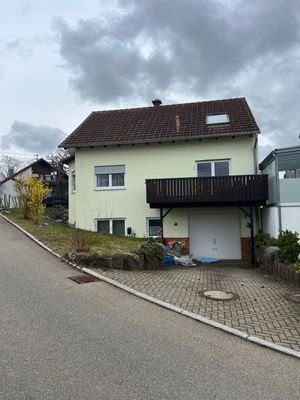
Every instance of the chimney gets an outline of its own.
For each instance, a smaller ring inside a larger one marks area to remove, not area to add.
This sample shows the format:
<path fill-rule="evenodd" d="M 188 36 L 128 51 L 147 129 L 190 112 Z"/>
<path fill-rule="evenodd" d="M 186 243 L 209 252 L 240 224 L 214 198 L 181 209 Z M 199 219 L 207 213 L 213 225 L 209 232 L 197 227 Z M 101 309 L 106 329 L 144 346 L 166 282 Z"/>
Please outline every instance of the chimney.
<path fill-rule="evenodd" d="M 157 99 L 152 100 L 153 106 L 155 107 L 159 107 L 162 103 L 160 99 L 156 98 Z"/>
<path fill-rule="evenodd" d="M 8 170 L 8 177 L 10 177 L 14 175 L 14 167 L 9 167 Z"/>
<path fill-rule="evenodd" d="M 179 133 L 180 129 L 180 119 L 179 115 L 176 115 L 175 119 L 176 121 L 176 132 Z"/>

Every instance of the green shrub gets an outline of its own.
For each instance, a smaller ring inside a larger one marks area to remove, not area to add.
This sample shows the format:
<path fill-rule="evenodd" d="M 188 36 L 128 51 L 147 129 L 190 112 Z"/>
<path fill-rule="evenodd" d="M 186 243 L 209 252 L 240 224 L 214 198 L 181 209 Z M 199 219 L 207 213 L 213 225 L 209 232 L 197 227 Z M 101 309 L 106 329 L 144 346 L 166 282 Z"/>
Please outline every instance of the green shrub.
<path fill-rule="evenodd" d="M 299 253 L 300 253 L 300 246 L 298 233 L 287 230 L 283 231 L 281 231 L 278 237 L 278 245 L 280 248 L 280 256 L 283 261 L 289 263 L 289 264 L 293 264 L 297 262 Z"/>
<path fill-rule="evenodd" d="M 256 245 L 259 246 L 279 246 L 278 241 L 278 239 L 271 237 L 269 233 L 266 233 L 260 230 L 257 234 L 256 237 Z"/>
<path fill-rule="evenodd" d="M 268 243 L 268 246 L 279 246 L 278 241 L 279 240 L 273 237 L 270 237 L 270 239 Z"/>
<path fill-rule="evenodd" d="M 265 246 L 269 245 L 269 243 L 271 239 L 271 237 L 269 233 L 266 233 L 262 231 L 259 231 L 256 236 L 256 244 L 259 246 Z"/>
<path fill-rule="evenodd" d="M 276 255 L 280 253 L 280 248 L 277 246 L 267 246 L 265 250 L 265 256 L 266 256 L 268 260 L 274 260 L 276 256 Z"/>
<path fill-rule="evenodd" d="M 150 238 L 144 243 L 143 243 L 139 250 L 139 253 L 143 254 L 148 261 L 157 259 L 159 260 L 163 260 L 165 252 L 164 247 L 161 243 L 152 238 Z"/>
<path fill-rule="evenodd" d="M 291 264 L 288 266 L 289 268 L 290 269 L 298 272 L 298 270 L 300 274 L 300 263 L 293 263 L 295 264 Z"/>

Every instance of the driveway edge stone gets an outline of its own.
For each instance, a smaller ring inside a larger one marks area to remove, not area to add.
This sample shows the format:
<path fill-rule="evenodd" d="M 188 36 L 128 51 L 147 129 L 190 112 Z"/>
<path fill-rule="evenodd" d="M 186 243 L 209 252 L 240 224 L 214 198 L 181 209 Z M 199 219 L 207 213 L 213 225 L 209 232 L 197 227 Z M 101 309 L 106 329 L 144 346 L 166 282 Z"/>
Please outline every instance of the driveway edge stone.
<path fill-rule="evenodd" d="M 152 303 L 160 306 L 169 310 L 183 315 L 194 320 L 221 330 L 256 344 L 300 359 L 300 352 L 262 339 L 258 337 L 243 332 L 202 316 L 160 300 L 141 292 L 127 286 L 87 268 L 78 266 L 78 265 L 65 259 L 41 242 L 34 236 L 17 224 L 1 213 L 0 216 L 5 220 L 14 226 L 41 247 L 56 257 L 77 269 L 111 285 Z"/>

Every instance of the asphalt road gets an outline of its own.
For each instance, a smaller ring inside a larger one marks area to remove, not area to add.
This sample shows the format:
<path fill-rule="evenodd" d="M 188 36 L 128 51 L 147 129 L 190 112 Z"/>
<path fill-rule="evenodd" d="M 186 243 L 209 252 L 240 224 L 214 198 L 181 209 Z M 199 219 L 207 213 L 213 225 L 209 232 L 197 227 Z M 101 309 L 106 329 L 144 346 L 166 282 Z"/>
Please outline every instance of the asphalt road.
<path fill-rule="evenodd" d="M 300 370 L 300 360 L 255 345 L 151 304 L 101 282 L 78 285 L 67 278 L 79 273 L 36 245 L 0 217 L 0 400 L 76 399 L 80 400 L 107 399 L 169 399 L 238 400 L 299 399 L 300 386 L 299 382 Z"/>

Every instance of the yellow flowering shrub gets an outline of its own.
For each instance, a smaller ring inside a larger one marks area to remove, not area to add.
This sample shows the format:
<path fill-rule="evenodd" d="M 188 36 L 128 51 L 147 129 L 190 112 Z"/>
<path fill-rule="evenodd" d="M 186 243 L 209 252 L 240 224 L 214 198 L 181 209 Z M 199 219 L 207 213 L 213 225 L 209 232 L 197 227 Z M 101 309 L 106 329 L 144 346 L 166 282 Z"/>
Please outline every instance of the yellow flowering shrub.
<path fill-rule="evenodd" d="M 21 207 L 23 208 L 23 212 L 24 218 L 30 218 L 34 224 L 38 224 L 41 220 L 44 214 L 45 208 L 43 201 L 51 191 L 43 181 L 33 177 L 31 177 L 26 180 L 21 180 L 17 181 L 16 185 L 16 189 L 20 197 L 21 203 Z"/>

